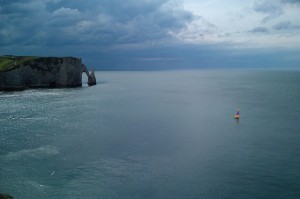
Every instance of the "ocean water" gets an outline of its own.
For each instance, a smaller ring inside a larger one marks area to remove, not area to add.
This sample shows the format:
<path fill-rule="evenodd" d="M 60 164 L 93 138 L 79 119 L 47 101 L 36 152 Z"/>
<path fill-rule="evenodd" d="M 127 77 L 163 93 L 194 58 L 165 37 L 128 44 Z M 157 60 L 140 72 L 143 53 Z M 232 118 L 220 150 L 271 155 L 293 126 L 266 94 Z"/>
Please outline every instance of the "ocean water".
<path fill-rule="evenodd" d="M 13 195 L 15 199 L 68 198 L 85 198 L 89 199 L 102 198 L 210 198 L 214 199 L 225 198 L 257 198 L 281 198 L 296 199 L 300 198 L 300 71 L 192 70 L 186 71 L 133 72 L 96 72 L 98 86 L 72 89 L 42 89 L 17 92 L 0 92 L 0 192 Z M 238 121 L 232 118 L 239 106 L 241 117 Z"/>

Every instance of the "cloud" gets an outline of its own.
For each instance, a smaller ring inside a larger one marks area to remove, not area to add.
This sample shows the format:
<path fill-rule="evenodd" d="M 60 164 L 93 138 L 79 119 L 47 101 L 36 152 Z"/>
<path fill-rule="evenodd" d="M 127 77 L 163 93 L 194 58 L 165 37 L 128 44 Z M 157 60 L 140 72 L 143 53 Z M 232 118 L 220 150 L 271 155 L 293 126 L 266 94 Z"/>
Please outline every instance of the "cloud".
<path fill-rule="evenodd" d="M 287 3 L 296 4 L 300 4 L 300 0 L 282 0 L 282 2 Z"/>
<path fill-rule="evenodd" d="M 182 59 L 175 57 L 142 57 L 144 58 L 139 58 L 135 59 L 138 61 L 145 62 L 155 62 L 160 61 L 158 62 L 165 61 L 178 61 Z"/>
<path fill-rule="evenodd" d="M 277 6 L 275 5 L 271 2 L 264 0 L 266 1 L 255 1 L 253 4 L 253 8 L 256 12 L 269 13 L 267 14 L 272 13 L 270 14 L 277 13 L 281 13 L 281 9 Z"/>
<path fill-rule="evenodd" d="M 280 22 L 274 25 L 273 28 L 275 30 L 289 30 L 298 29 L 300 28 L 299 24 L 298 26 L 296 25 L 294 25 L 290 22 L 292 21 L 284 21 Z"/>
<path fill-rule="evenodd" d="M 250 5 L 251 0 L 241 1 L 234 1 L 228 7 L 226 2 L 220 0 L 208 1 L 186 0 L 128 0 L 124 1 L 116 0 L 41 0 L 0 0 L 0 54 L 18 54 L 54 56 L 77 56 L 85 58 L 93 63 L 100 63 L 104 65 L 118 67 L 120 59 L 122 64 L 128 63 L 128 67 L 135 65 L 137 67 L 143 64 L 160 66 L 167 65 L 213 65 L 224 64 L 231 65 L 226 60 L 230 60 L 228 52 L 235 53 L 247 49 L 261 48 L 270 50 L 280 47 L 287 47 L 299 48 L 299 27 L 297 26 L 299 17 L 299 1 L 291 0 L 256 0 Z M 235 63 L 232 57 L 231 64 Z M 190 2 L 188 7 L 186 2 Z"/>
<path fill-rule="evenodd" d="M 153 42 L 169 38 L 168 32 L 173 31 L 177 31 L 185 27 L 189 22 L 193 20 L 193 15 L 182 8 L 180 2 L 173 0 L 155 0 L 151 1 L 147 0 L 136 1 L 132 0 L 124 1 L 113 0 L 93 1 L 88 1 L 83 4 L 77 0 L 71 2 L 66 0 L 54 1 L 45 1 L 39 2 L 35 0 L 28 0 L 21 3 L 17 1 L 8 1 L 2 9 L 3 15 L 6 19 L 0 24 L 2 28 L 2 36 L 14 35 L 19 35 L 14 37 L 10 36 L 10 39 L 4 38 L 0 39 L 0 45 L 8 44 L 7 40 L 12 42 L 24 40 L 26 44 L 37 45 L 44 43 L 48 45 L 72 44 L 72 40 L 75 45 L 81 42 L 83 44 L 92 43 L 100 45 L 110 44 L 121 45 L 137 43 Z M 39 30 L 35 32 L 34 27 Z M 25 28 L 25 23 L 28 28 Z"/>
<path fill-rule="evenodd" d="M 77 10 L 79 9 L 74 9 L 62 7 L 58 9 L 54 11 L 53 11 L 52 15 L 55 17 L 60 17 L 71 16 L 78 15 L 81 13 Z"/>
<path fill-rule="evenodd" d="M 193 42 L 202 42 L 207 43 L 205 42 L 210 42 L 215 43 L 218 39 L 217 26 L 209 22 L 200 16 L 196 17 L 195 17 L 195 19 L 184 27 L 178 30 L 174 31 L 169 31 L 169 35 L 178 39 L 182 41 L 195 43 Z"/>
<path fill-rule="evenodd" d="M 265 33 L 269 32 L 267 28 L 263 27 L 256 27 L 254 28 L 250 31 L 248 32 L 257 33 Z"/>
<path fill-rule="evenodd" d="M 258 1 L 254 1 L 252 5 L 254 11 L 257 12 L 264 14 L 265 14 L 265 16 L 262 20 L 263 23 L 267 22 L 283 14 L 283 12 L 282 8 L 279 3 L 280 2 L 275 1 L 261 0 L 256 0 Z"/>

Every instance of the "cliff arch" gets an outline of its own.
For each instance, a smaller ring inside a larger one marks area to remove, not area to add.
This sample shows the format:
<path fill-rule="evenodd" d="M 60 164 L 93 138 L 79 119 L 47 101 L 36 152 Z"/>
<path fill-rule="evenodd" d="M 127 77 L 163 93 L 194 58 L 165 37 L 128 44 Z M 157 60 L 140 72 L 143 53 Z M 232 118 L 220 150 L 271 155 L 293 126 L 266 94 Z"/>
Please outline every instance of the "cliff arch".
<path fill-rule="evenodd" d="M 94 74 L 93 69 L 90 74 L 87 67 L 83 64 L 81 58 L 69 57 L 46 57 L 24 56 L 19 56 L 5 55 L 0 57 L 0 91 L 5 90 L 23 90 L 27 88 L 55 88 L 78 87 L 82 87 L 82 73 L 85 72 L 88 78 L 88 85 L 91 86 L 96 84 L 96 78 Z"/>
<path fill-rule="evenodd" d="M 88 85 L 91 86 L 96 85 L 96 78 L 94 73 L 94 69 L 91 70 L 91 72 L 90 74 L 86 66 L 84 65 L 86 64 L 82 64 L 82 73 L 85 73 L 87 75 L 88 79 Z"/>

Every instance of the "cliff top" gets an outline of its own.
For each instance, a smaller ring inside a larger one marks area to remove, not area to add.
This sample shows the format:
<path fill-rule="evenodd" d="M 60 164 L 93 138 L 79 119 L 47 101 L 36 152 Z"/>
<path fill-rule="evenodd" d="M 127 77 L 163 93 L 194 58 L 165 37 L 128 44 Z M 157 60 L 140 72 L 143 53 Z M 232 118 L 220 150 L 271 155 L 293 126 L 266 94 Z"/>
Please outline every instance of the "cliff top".
<path fill-rule="evenodd" d="M 41 57 L 29 56 L 19 56 L 7 55 L 3 55 L 5 56 L 0 56 L 0 72 L 5 72 L 3 71 L 11 70 L 15 68 L 17 68 L 21 65 L 22 65 L 28 61 L 30 61 Z"/>
<path fill-rule="evenodd" d="M 46 63 L 53 62 L 51 61 L 61 59 L 68 58 L 77 59 L 79 58 L 69 57 L 49 57 L 31 56 L 22 56 L 6 55 L 2 55 L 4 56 L 0 56 L 0 73 L 3 72 L 15 69 L 16 68 L 23 66 L 30 62 L 34 60 L 38 60 Z"/>

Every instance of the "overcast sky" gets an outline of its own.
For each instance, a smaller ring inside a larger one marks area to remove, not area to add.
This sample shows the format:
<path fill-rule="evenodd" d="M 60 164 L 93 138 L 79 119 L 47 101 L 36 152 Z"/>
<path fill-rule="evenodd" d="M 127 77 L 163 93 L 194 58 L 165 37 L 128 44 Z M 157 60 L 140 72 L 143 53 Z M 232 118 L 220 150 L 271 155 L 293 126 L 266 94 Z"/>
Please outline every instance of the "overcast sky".
<path fill-rule="evenodd" d="M 300 69 L 300 0 L 144 0 L 0 0 L 0 54 L 52 56 L 70 56 L 81 57 L 88 66 L 93 66 L 98 69 L 112 70 L 125 69 L 142 70 L 163 69 L 208 68 L 222 67 L 227 68 L 293 68 Z"/>

